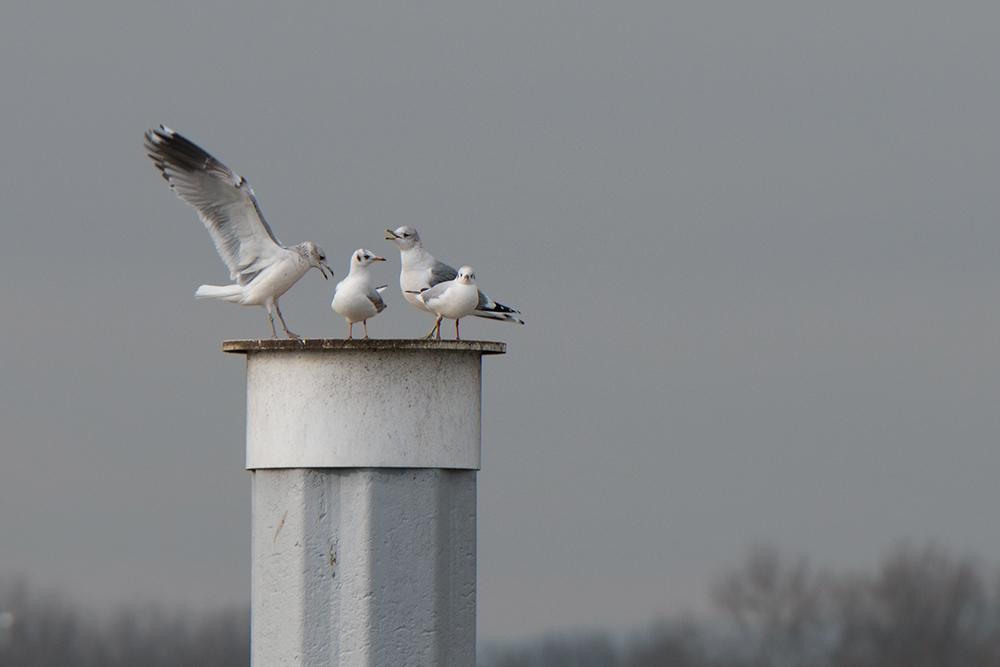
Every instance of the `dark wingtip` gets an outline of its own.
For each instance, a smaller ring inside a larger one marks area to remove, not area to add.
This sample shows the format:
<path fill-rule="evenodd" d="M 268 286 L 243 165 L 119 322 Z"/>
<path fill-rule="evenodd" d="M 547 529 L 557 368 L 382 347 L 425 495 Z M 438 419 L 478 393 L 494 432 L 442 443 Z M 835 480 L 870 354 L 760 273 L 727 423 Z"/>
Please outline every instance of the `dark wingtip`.
<path fill-rule="evenodd" d="M 494 308 L 490 309 L 492 312 L 503 313 L 516 314 L 520 314 L 520 311 L 514 309 L 499 303 L 494 302 Z"/>
<path fill-rule="evenodd" d="M 182 135 L 161 124 L 160 129 L 147 131 L 145 148 L 150 151 L 149 155 L 163 172 L 167 165 L 173 168 L 191 171 L 203 169 L 215 159 L 206 151 Z"/>

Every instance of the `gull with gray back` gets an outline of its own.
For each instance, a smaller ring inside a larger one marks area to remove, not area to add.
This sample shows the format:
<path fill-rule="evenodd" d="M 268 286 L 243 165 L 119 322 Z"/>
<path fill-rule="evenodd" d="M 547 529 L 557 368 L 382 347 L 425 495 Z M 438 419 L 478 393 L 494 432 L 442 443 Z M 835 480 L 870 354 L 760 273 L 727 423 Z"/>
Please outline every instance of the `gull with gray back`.
<path fill-rule="evenodd" d="M 443 318 L 454 319 L 456 331 L 455 340 L 460 340 L 459 329 L 459 320 L 463 317 L 474 314 L 479 302 L 479 292 L 476 283 L 475 275 L 471 267 L 463 266 L 459 270 L 455 279 L 439 283 L 420 292 L 418 296 L 426 308 L 437 315 L 435 329 L 431 334 L 436 334 L 436 338 L 440 340 L 440 326 Z"/>
<path fill-rule="evenodd" d="M 437 260 L 424 249 L 417 231 L 407 225 L 394 230 L 385 230 L 390 235 L 385 238 L 394 242 L 400 250 L 401 262 L 400 286 L 406 300 L 417 308 L 429 312 L 433 312 L 421 298 L 421 292 L 444 282 L 456 280 L 458 272 L 452 267 Z M 517 316 L 520 312 L 496 302 L 477 289 L 478 300 L 471 314 L 478 317 L 513 323 L 525 324 Z M 427 337 L 439 331 L 439 322 Z"/>

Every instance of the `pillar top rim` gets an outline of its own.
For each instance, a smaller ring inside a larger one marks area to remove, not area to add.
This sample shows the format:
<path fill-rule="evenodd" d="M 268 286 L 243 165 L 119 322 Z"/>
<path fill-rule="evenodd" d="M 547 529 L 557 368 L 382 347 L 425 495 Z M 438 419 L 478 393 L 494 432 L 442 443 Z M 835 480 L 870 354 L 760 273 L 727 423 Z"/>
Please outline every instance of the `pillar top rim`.
<path fill-rule="evenodd" d="M 227 353 L 249 354 L 259 352 L 339 351 L 432 351 L 443 352 L 454 351 L 479 353 L 483 355 L 491 355 L 506 354 L 506 344 L 501 342 L 466 340 L 456 341 L 450 340 L 398 339 L 242 339 L 223 341 L 222 350 Z"/>

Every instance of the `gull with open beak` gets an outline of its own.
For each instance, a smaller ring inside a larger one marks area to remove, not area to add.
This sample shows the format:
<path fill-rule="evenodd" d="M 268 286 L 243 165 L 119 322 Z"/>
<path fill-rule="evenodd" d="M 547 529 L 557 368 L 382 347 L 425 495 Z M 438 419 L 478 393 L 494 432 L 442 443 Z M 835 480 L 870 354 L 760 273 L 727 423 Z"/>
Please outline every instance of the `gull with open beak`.
<path fill-rule="evenodd" d="M 385 230 L 390 235 L 385 238 L 394 242 L 400 250 L 401 261 L 400 286 L 406 300 L 417 308 L 429 312 L 433 312 L 420 297 L 422 292 L 441 283 L 454 280 L 458 277 L 458 272 L 452 267 L 437 260 L 424 249 L 417 231 L 409 226 L 402 226 L 395 230 Z M 520 312 L 494 301 L 477 289 L 477 302 L 471 314 L 478 317 L 514 323 L 525 324 L 517 316 Z M 439 321 L 426 339 L 439 332 Z"/>
<path fill-rule="evenodd" d="M 379 294 L 388 286 L 372 287 L 369 266 L 376 261 L 387 261 L 383 257 L 375 255 L 362 247 L 353 254 L 348 276 L 336 285 L 334 297 L 331 303 L 332 309 L 345 318 L 350 326 L 348 340 L 352 338 L 353 323 L 361 321 L 365 332 L 364 339 L 369 338 L 367 330 L 367 319 L 372 318 L 387 307 Z"/>
<path fill-rule="evenodd" d="M 266 308 L 272 328 L 273 337 L 277 338 L 272 313 L 276 313 L 288 338 L 299 338 L 288 330 L 278 306 L 278 299 L 313 267 L 319 269 L 325 278 L 334 274 L 327 264 L 325 252 L 312 242 L 305 242 L 295 246 L 283 246 L 278 241 L 262 215 L 252 190 L 247 182 L 205 151 L 184 137 L 161 125 L 159 129 L 146 132 L 146 148 L 149 156 L 176 194 L 184 201 L 195 208 L 214 241 L 218 253 L 229 268 L 235 284 L 225 286 L 203 285 L 195 292 L 195 298 L 215 298 L 243 305 L 254 305 Z"/>

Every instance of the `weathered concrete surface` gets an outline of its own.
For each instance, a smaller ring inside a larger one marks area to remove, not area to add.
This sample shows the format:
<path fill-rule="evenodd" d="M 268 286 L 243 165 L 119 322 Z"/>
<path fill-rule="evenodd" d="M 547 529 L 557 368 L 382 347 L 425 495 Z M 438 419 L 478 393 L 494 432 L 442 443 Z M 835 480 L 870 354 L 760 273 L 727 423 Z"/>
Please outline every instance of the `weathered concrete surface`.
<path fill-rule="evenodd" d="M 253 475 L 252 666 L 257 667 L 300 666 L 442 666 L 475 667 L 476 504 L 476 472 L 425 469 L 355 470 L 257 470 Z"/>
<path fill-rule="evenodd" d="M 329 350 L 421 350 L 443 351 L 452 350 L 458 351 L 478 352 L 484 355 L 505 354 L 506 346 L 503 342 L 480 341 L 427 340 L 423 339 L 249 339 L 247 340 L 232 340 L 223 342 L 223 352 L 244 353 L 256 351 Z"/>
<path fill-rule="evenodd" d="M 252 664 L 256 667 L 417 667 L 474 667 L 476 610 L 476 471 L 479 467 L 481 355 L 504 353 L 504 344 L 472 341 L 326 341 L 227 341 L 224 350 L 247 354 L 247 467 L 253 471 L 252 559 Z"/>
<path fill-rule="evenodd" d="M 224 351 L 247 353 L 247 469 L 284 468 L 377 467 L 479 469 L 480 462 L 481 355 L 504 353 L 504 344 L 475 341 L 378 340 L 267 340 L 225 342 Z"/>

